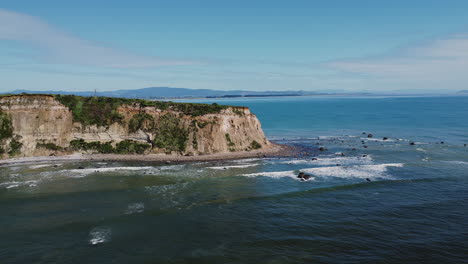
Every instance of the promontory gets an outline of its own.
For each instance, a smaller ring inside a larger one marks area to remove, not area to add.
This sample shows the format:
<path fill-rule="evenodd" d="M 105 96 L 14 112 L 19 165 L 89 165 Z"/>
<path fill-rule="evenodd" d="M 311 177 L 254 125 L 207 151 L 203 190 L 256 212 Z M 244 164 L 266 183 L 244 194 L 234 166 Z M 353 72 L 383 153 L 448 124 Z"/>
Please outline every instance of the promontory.
<path fill-rule="evenodd" d="M 0 95 L 0 157 L 4 159 L 20 157 L 53 156 L 76 154 L 136 154 L 158 156 L 189 156 L 193 157 L 217 154 L 250 153 L 267 152 L 276 146 L 266 139 L 258 119 L 247 107 L 229 106 L 209 104 L 180 103 L 106 97 L 84 97 L 69 95 L 22 94 L 18 95 Z"/>

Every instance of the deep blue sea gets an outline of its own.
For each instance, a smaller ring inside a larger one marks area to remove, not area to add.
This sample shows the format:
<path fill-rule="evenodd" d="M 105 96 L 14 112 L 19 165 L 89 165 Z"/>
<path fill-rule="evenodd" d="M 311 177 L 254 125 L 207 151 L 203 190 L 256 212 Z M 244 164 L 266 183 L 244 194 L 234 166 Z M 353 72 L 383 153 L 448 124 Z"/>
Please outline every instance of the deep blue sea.
<path fill-rule="evenodd" d="M 285 97 L 191 101 L 248 106 L 257 115 L 268 138 L 274 142 L 299 147 L 301 155 L 289 158 L 244 159 L 231 161 L 170 164 L 131 162 L 72 162 L 10 165 L 0 167 L 0 263 L 468 263 L 468 147 L 463 146 L 468 143 L 468 97 Z M 296 176 L 300 171 L 312 175 L 309 181 L 301 181 Z"/>

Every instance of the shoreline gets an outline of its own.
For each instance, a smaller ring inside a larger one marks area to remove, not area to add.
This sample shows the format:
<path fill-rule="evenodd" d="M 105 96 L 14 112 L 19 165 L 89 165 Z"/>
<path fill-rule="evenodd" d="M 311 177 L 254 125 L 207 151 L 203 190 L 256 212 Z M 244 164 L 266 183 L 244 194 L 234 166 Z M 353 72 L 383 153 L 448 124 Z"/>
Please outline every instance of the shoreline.
<path fill-rule="evenodd" d="M 53 156 L 45 156 L 23 157 L 0 160 L 0 166 L 36 163 L 67 162 L 101 161 L 117 161 L 128 162 L 132 161 L 151 162 L 171 162 L 178 163 L 208 161 L 223 161 L 250 158 L 284 157 L 291 156 L 296 152 L 294 147 L 272 143 L 270 147 L 258 150 L 251 151 L 218 153 L 194 156 L 171 155 L 163 154 L 131 155 L 133 154 L 81 154 L 79 153 L 67 155 Z"/>

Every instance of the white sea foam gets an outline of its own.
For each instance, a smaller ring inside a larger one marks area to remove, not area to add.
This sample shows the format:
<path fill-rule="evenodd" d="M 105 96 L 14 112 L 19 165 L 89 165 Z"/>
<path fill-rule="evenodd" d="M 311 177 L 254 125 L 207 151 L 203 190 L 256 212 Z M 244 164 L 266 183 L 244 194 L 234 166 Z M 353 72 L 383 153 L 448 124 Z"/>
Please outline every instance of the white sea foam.
<path fill-rule="evenodd" d="M 253 177 L 262 176 L 274 178 L 291 177 L 297 178 L 296 177 L 298 176 L 293 172 L 295 171 L 279 171 L 275 172 L 263 172 L 257 173 L 243 174 L 240 176 Z"/>
<path fill-rule="evenodd" d="M 366 165 L 338 166 L 322 167 L 300 169 L 299 171 L 318 177 L 327 177 L 350 178 L 383 178 L 389 176 L 385 174 L 388 167 L 401 167 L 404 165 L 401 163 L 388 163 L 390 164 Z M 278 171 L 276 172 L 264 172 L 247 174 L 243 174 L 240 176 L 253 177 L 262 176 L 274 178 L 290 177 L 298 180 L 296 171 Z M 315 179 L 315 177 L 311 177 L 311 181 Z"/>
<path fill-rule="evenodd" d="M 103 172 L 122 171 L 133 171 L 150 170 L 154 168 L 155 167 L 151 167 L 147 166 L 148 167 L 118 167 L 98 168 L 94 168 L 78 169 L 66 170 L 69 172 L 73 172 L 83 174 L 88 174 L 96 172 Z"/>
<path fill-rule="evenodd" d="M 256 158 L 247 158 L 249 159 L 244 159 L 234 160 L 231 162 L 238 163 L 244 163 L 255 162 L 260 160 L 262 159 Z"/>
<path fill-rule="evenodd" d="M 16 181 L 6 182 L 0 183 L 0 187 L 3 187 L 7 189 L 14 188 L 22 186 L 36 187 L 38 182 L 39 181 L 32 180 L 30 181 L 26 181 L 20 182 L 22 181 Z"/>
<path fill-rule="evenodd" d="M 34 165 L 28 167 L 31 169 L 36 169 L 48 167 L 53 166 L 52 164 L 40 164 L 38 165 Z"/>
<path fill-rule="evenodd" d="M 56 171 L 50 171 L 41 173 L 41 175 L 45 177 L 57 174 L 60 175 L 66 175 L 69 177 L 78 178 L 85 177 L 89 175 L 94 173 L 115 172 L 135 172 L 142 171 L 149 172 L 153 174 L 157 174 L 161 171 L 168 171 L 172 170 L 174 171 L 182 169 L 186 165 L 171 165 L 169 166 L 159 166 L 161 167 L 143 166 L 139 167 L 137 166 L 129 167 L 131 166 L 125 167 L 113 167 L 93 168 L 75 169 Z"/>
<path fill-rule="evenodd" d="M 384 140 L 382 137 L 382 139 L 378 138 L 361 138 L 359 139 L 368 141 L 383 142 L 393 142 L 398 141 L 401 139 L 396 139 L 388 138 Z"/>
<path fill-rule="evenodd" d="M 365 157 L 343 157 L 317 158 L 316 160 L 308 159 L 293 160 L 280 162 L 280 163 L 285 164 L 310 164 L 323 166 L 340 164 L 341 165 L 354 165 L 354 164 L 358 165 L 362 164 L 363 165 L 372 163 L 372 156 L 369 155 Z"/>
<path fill-rule="evenodd" d="M 293 171 L 279 171 L 275 172 L 264 172 L 247 174 L 243 174 L 240 176 L 251 177 L 266 177 L 273 178 L 277 179 L 287 177 L 300 181 L 305 181 L 302 179 L 298 178 L 296 173 Z M 315 177 L 311 177 L 306 181 L 311 180 L 315 180 Z"/>
<path fill-rule="evenodd" d="M 145 203 L 134 203 L 129 205 L 128 205 L 127 209 L 125 213 L 126 214 L 130 214 L 141 213 L 143 212 L 145 207 L 144 204 Z"/>
<path fill-rule="evenodd" d="M 90 245 L 95 245 L 103 243 L 110 241 L 111 237 L 111 229 L 108 227 L 95 227 L 90 231 L 89 236 L 90 237 L 89 242 Z"/>
<path fill-rule="evenodd" d="M 385 173 L 389 167 L 401 167 L 404 165 L 401 163 L 388 163 L 390 164 L 367 165 L 338 166 L 325 167 L 311 168 L 302 169 L 299 171 L 311 174 L 314 176 L 325 177 L 351 178 L 379 178 L 388 177 Z"/>
<path fill-rule="evenodd" d="M 259 164 L 241 164 L 243 165 L 239 165 L 223 166 L 208 167 L 206 168 L 217 170 L 223 170 L 237 168 L 245 168 L 259 166 Z"/>
<path fill-rule="evenodd" d="M 466 161 L 446 161 L 446 162 L 454 164 L 463 165 L 468 165 L 468 162 Z"/>

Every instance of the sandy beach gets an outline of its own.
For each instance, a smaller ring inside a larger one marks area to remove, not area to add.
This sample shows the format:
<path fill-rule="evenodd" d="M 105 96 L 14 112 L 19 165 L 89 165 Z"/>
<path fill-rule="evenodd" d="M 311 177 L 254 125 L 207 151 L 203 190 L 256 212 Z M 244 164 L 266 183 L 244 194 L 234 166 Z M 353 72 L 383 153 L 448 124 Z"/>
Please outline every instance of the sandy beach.
<path fill-rule="evenodd" d="M 5 165 L 31 163 L 65 162 L 68 161 L 91 161 L 95 160 L 104 161 L 121 161 L 168 162 L 176 162 L 174 163 L 205 161 L 217 161 L 249 158 L 262 157 L 285 156 L 292 156 L 295 152 L 294 148 L 284 145 L 272 144 L 270 147 L 257 150 L 238 152 L 219 153 L 203 155 L 190 156 L 159 154 L 133 155 L 115 154 L 82 154 L 78 153 L 69 155 L 49 156 L 23 157 L 0 160 L 0 166 Z"/>

